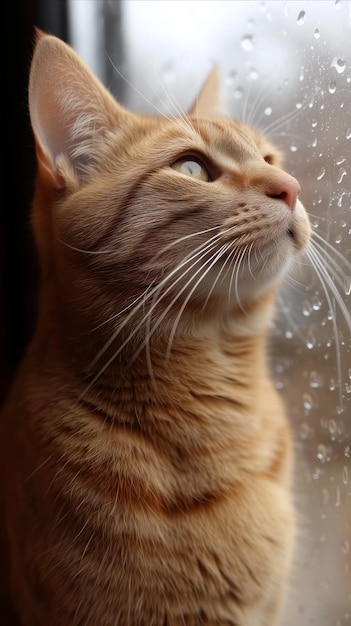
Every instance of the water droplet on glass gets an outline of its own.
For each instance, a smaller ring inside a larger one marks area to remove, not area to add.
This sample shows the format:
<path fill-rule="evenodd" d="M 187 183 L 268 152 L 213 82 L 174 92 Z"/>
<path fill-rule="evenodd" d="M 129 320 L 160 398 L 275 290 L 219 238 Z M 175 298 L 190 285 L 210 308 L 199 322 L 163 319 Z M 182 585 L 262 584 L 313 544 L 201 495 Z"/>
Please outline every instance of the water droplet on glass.
<path fill-rule="evenodd" d="M 241 43 L 241 45 L 244 50 L 247 51 L 252 51 L 254 48 L 254 43 L 252 35 L 246 35 L 242 38 Z"/>
<path fill-rule="evenodd" d="M 316 120 L 312 120 L 312 124 L 311 122 L 312 128 L 315 128 L 317 126 L 318 122 Z M 351 128 L 350 131 L 351 133 Z"/>
<path fill-rule="evenodd" d="M 329 431 L 332 436 L 335 436 L 337 429 L 336 423 L 334 419 L 330 419 L 332 420 L 329 420 Z"/>
<path fill-rule="evenodd" d="M 340 223 L 339 224 L 341 228 L 345 228 L 347 226 L 347 222 L 344 220 L 340 220 Z"/>
<path fill-rule="evenodd" d="M 306 299 L 303 303 L 302 308 L 302 312 L 305 317 L 309 316 L 310 315 L 312 311 L 312 307 L 309 301 L 307 300 Z"/>
<path fill-rule="evenodd" d="M 335 57 L 332 62 L 331 65 L 331 67 L 335 68 L 338 74 L 339 74 L 343 73 L 346 67 L 346 63 L 344 59 L 342 59 Z"/>
<path fill-rule="evenodd" d="M 326 172 L 326 171 L 325 167 L 322 167 L 319 172 L 317 176 L 317 180 L 321 180 L 324 176 Z"/>
<path fill-rule="evenodd" d="M 291 144 L 293 145 L 290 145 L 290 151 L 294 153 L 298 150 L 298 148 L 295 144 Z"/>
<path fill-rule="evenodd" d="M 341 502 L 340 492 L 340 488 L 337 486 L 336 485 L 335 492 L 335 506 L 338 507 L 340 506 Z"/>
<path fill-rule="evenodd" d="M 299 79 L 301 82 L 304 80 L 304 66 L 301 66 L 300 70 L 300 74 Z"/>
<path fill-rule="evenodd" d="M 306 15 L 305 11 L 300 11 L 298 15 L 297 21 L 298 25 L 302 26 L 304 24 L 305 20 L 305 15 Z"/>
<path fill-rule="evenodd" d="M 243 95 L 243 91 L 242 88 L 238 88 L 234 91 L 234 95 L 233 93 L 235 99 L 241 99 Z"/>
<path fill-rule="evenodd" d="M 323 444 L 319 444 L 317 447 L 317 451 L 316 455 L 318 459 L 322 462 L 325 462 L 327 459 L 328 455 L 326 446 Z"/>
<path fill-rule="evenodd" d="M 351 454 L 351 449 L 349 445 L 345 446 L 344 454 L 346 458 L 350 458 Z"/>
<path fill-rule="evenodd" d="M 287 379 L 282 377 L 283 378 L 280 378 L 275 381 L 275 385 L 276 389 L 280 390 L 284 389 L 287 385 L 288 383 Z"/>
<path fill-rule="evenodd" d="M 312 472 L 312 477 L 314 480 L 318 480 L 320 478 L 321 472 L 320 468 L 316 467 L 314 470 L 313 474 Z"/>
<path fill-rule="evenodd" d="M 346 161 L 344 160 L 346 160 L 344 156 L 343 155 L 341 156 L 340 157 L 336 159 L 336 164 L 340 165 Z"/>
<path fill-rule="evenodd" d="M 311 145 L 313 146 L 311 147 L 316 147 L 318 142 L 317 138 L 316 136 L 313 140 Z"/>
<path fill-rule="evenodd" d="M 237 74 L 237 72 L 233 70 L 226 76 L 225 80 L 225 84 L 229 86 L 234 84 Z"/>
<path fill-rule="evenodd" d="M 313 407 L 313 400 L 310 394 L 305 393 L 304 395 L 303 393 L 303 404 L 304 408 L 308 411 L 312 409 Z"/>
<path fill-rule="evenodd" d="M 346 139 L 350 139 L 351 137 L 351 128 L 349 128 L 346 133 Z"/>
<path fill-rule="evenodd" d="M 336 89 L 336 85 L 335 81 L 331 81 L 329 84 L 329 88 L 328 86 L 329 91 L 331 94 L 335 93 Z"/>
<path fill-rule="evenodd" d="M 264 113 L 266 116 L 270 116 L 272 113 L 272 107 L 269 106 L 264 109 Z"/>
<path fill-rule="evenodd" d="M 318 28 L 316 28 L 314 32 L 314 37 L 317 39 L 321 38 L 320 37 L 320 32 Z"/>
<path fill-rule="evenodd" d="M 333 391 L 336 389 L 336 383 L 334 379 L 335 378 L 331 378 L 329 382 L 329 388 L 332 392 Z"/>
<path fill-rule="evenodd" d="M 322 487 L 322 502 L 323 506 L 327 505 L 327 504 L 329 500 L 329 494 L 328 490 L 324 487 L 323 489 Z"/>
<path fill-rule="evenodd" d="M 344 290 L 346 295 L 350 295 L 351 291 L 351 276 L 345 276 L 344 279 Z"/>
<path fill-rule="evenodd" d="M 341 544 L 341 549 L 343 554 L 347 554 L 349 552 L 350 546 L 349 542 L 347 540 L 343 540 Z"/>
<path fill-rule="evenodd" d="M 351 381 L 351 367 L 348 371 L 348 375 Z"/>
<path fill-rule="evenodd" d="M 315 370 L 311 370 L 309 378 L 310 382 L 309 383 L 311 388 L 317 388 L 321 387 L 321 381 L 319 373 Z"/>
<path fill-rule="evenodd" d="M 312 299 L 312 306 L 313 310 L 317 311 L 320 310 L 321 306 L 322 306 L 322 302 L 319 296 L 315 295 Z"/>
<path fill-rule="evenodd" d="M 343 200 L 346 195 L 346 192 L 342 192 L 339 197 L 337 204 L 337 205 L 340 209 L 342 206 Z"/>
<path fill-rule="evenodd" d="M 343 168 L 341 168 L 339 174 L 337 181 L 338 184 L 340 184 L 345 176 L 347 175 L 347 171 Z"/>
<path fill-rule="evenodd" d="M 285 367 L 283 362 L 278 362 L 277 364 L 276 362 L 275 368 L 274 368 L 276 372 L 281 374 L 282 373 L 284 372 L 286 368 Z"/>
<path fill-rule="evenodd" d="M 301 423 L 299 431 L 299 436 L 301 440 L 306 440 L 308 439 L 310 434 L 310 430 L 309 426 L 306 422 L 302 422 L 304 423 Z"/>
<path fill-rule="evenodd" d="M 316 340 L 314 334 L 310 331 L 309 330 L 306 341 L 306 345 L 308 349 L 313 349 L 316 343 Z"/>
<path fill-rule="evenodd" d="M 256 71 L 258 70 L 252 69 L 251 68 L 249 75 L 250 79 L 253 80 L 257 80 L 259 76 L 258 72 Z"/>
<path fill-rule="evenodd" d="M 294 338 L 293 337 L 293 332 L 290 330 L 286 330 L 285 333 L 285 338 L 290 339 Z"/>
<path fill-rule="evenodd" d="M 345 465 L 343 466 L 342 475 L 342 481 L 344 485 L 347 485 L 348 483 L 348 469 L 347 465 Z"/>

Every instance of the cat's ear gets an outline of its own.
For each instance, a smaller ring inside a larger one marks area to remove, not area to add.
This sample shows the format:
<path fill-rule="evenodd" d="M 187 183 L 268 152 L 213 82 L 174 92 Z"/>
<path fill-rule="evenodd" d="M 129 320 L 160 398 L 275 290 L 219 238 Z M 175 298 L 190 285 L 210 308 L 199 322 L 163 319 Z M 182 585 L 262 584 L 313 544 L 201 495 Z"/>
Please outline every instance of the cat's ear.
<path fill-rule="evenodd" d="M 36 141 L 37 155 L 41 171 L 45 176 L 49 176 L 53 185 L 60 186 L 64 183 L 58 164 L 62 156 L 68 160 L 78 179 L 84 177 L 93 163 L 95 142 L 100 140 L 110 130 L 118 125 L 118 117 L 127 113 L 116 102 L 95 76 L 68 45 L 55 37 L 37 31 L 37 39 L 31 66 L 29 86 L 29 107 L 32 126 Z"/>
<path fill-rule="evenodd" d="M 214 66 L 208 75 L 199 92 L 192 106 L 189 111 L 189 115 L 193 116 L 202 117 L 218 116 L 224 113 L 221 88 L 220 83 L 220 73 L 218 67 Z"/>

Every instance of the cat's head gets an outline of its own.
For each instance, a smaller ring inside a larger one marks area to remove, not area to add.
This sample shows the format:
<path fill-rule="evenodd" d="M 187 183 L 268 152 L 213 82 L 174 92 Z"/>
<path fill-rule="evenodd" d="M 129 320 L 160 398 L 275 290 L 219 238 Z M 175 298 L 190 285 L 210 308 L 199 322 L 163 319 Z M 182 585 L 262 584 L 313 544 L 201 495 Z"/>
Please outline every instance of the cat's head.
<path fill-rule="evenodd" d="M 267 139 L 254 130 L 217 114 L 217 73 L 212 71 L 190 112 L 173 119 L 138 115 L 120 106 L 70 48 L 56 38 L 40 34 L 38 38 L 32 65 L 29 92 L 30 112 L 37 150 L 39 172 L 33 219 L 41 258 L 44 281 L 55 288 L 63 308 L 76 306 L 84 316 L 92 309 L 92 325 L 97 325 L 132 303 L 144 300 L 144 306 L 161 306 L 174 316 L 196 310 L 243 311 L 276 286 L 307 243 L 310 231 L 306 213 L 298 198 L 300 187 L 297 181 L 280 168 L 280 154 Z"/>

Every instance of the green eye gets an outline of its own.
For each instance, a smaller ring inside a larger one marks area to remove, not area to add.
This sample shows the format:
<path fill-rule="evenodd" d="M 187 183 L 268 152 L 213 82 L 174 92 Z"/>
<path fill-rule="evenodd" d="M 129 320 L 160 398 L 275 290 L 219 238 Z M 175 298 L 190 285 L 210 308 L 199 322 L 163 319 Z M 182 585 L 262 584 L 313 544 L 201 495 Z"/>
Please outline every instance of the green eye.
<path fill-rule="evenodd" d="M 185 157 L 177 160 L 171 167 L 175 170 L 182 174 L 196 179 L 201 181 L 208 182 L 210 178 L 208 171 L 200 161 L 193 158 Z"/>

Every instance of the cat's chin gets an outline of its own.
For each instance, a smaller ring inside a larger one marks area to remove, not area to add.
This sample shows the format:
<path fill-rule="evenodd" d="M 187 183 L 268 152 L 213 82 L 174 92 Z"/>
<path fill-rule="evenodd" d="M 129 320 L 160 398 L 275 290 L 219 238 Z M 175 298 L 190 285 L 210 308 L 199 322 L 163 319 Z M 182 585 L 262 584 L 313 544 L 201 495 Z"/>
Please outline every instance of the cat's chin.
<path fill-rule="evenodd" d="M 214 307 L 215 312 L 218 308 L 220 312 L 231 311 L 247 312 L 251 308 L 253 303 L 261 299 L 266 294 L 275 290 L 282 282 L 294 262 L 293 246 L 290 242 L 289 246 L 281 246 L 281 254 L 273 256 L 269 259 L 267 258 L 265 264 L 255 270 L 245 262 L 240 269 L 240 277 L 237 279 L 229 274 L 221 279 L 217 280 L 214 271 L 212 276 L 207 276 L 201 289 L 200 302 L 204 301 L 203 308 L 211 308 L 211 303 Z"/>

